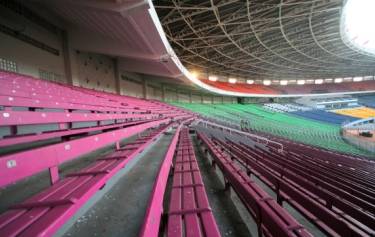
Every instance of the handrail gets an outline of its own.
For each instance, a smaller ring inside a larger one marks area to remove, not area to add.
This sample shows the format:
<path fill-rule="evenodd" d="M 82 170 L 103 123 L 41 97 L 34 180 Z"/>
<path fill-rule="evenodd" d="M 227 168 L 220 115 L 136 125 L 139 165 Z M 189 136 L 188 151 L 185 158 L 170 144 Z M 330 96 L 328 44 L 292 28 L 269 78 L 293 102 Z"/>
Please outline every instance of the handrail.
<path fill-rule="evenodd" d="M 281 143 L 268 139 L 268 138 L 253 134 L 236 129 L 227 127 L 216 123 L 201 119 L 200 119 L 196 121 L 197 125 L 198 123 L 202 123 L 206 125 L 207 128 L 209 124 L 210 125 L 216 127 L 218 127 L 224 130 L 228 130 L 230 134 L 233 132 L 239 134 L 244 135 L 248 137 L 256 138 L 257 140 L 256 142 L 260 143 L 259 140 L 266 142 L 264 144 L 268 145 L 270 143 L 275 144 L 280 147 L 278 150 L 279 152 L 283 152 L 284 150 L 284 145 Z"/>

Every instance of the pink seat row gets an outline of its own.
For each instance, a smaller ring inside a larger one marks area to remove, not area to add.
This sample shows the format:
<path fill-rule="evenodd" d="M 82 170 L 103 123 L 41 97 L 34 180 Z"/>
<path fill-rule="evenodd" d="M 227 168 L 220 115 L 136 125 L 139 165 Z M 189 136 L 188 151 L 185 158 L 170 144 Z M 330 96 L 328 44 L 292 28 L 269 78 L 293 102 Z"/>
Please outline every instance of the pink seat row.
<path fill-rule="evenodd" d="M 0 216 L 0 236 L 8 237 L 15 236 L 51 236 L 65 223 L 113 176 L 148 146 L 159 136 L 165 131 L 168 126 L 164 125 L 145 136 L 140 138 L 134 142 L 121 147 L 109 155 L 98 159 L 92 164 L 80 171 L 69 174 L 64 179 L 57 182 L 49 188 L 29 199 L 23 203 L 12 207 L 9 211 Z"/>

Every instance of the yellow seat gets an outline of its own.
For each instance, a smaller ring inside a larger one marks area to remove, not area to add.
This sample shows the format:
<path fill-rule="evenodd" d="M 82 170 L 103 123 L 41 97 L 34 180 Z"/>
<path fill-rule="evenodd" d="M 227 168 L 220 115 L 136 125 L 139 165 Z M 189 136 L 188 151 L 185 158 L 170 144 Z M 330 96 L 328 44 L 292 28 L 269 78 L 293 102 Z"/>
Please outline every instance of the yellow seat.
<path fill-rule="evenodd" d="M 335 113 L 339 114 L 346 115 L 358 118 L 364 118 L 375 117 L 375 109 L 373 109 L 365 107 L 361 107 L 357 108 L 345 109 L 334 110 Z"/>

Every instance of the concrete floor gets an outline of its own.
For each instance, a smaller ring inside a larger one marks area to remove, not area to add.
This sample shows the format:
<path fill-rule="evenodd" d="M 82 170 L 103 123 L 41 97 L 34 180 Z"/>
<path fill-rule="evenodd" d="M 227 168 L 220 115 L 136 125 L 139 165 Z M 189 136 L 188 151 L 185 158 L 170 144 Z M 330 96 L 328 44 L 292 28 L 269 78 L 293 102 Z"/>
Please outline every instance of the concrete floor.
<path fill-rule="evenodd" d="M 0 188 L 0 214 L 6 211 L 12 205 L 20 203 L 24 201 L 30 197 L 44 190 L 50 186 L 49 175 L 48 171 L 43 171 L 43 172 L 20 181 L 12 185 L 8 186 L 4 188 Z M 115 145 L 111 145 L 82 156 L 70 161 L 65 163 L 59 167 L 59 173 L 61 177 L 69 173 L 77 171 L 91 164 L 94 160 L 103 156 L 113 151 Z M 135 136 L 122 140 L 121 144 L 125 144 L 136 139 L 136 136 Z"/>
<path fill-rule="evenodd" d="M 222 180 L 218 175 L 218 170 L 213 169 L 209 161 L 202 152 L 198 145 L 197 141 L 196 136 L 193 136 L 194 147 L 196 156 L 203 180 L 208 197 L 210 205 L 213 211 L 214 216 L 217 223 L 222 236 L 234 236 L 238 237 L 247 236 L 252 236 L 249 231 L 248 227 L 248 223 L 244 223 L 250 221 L 249 217 L 241 215 L 236 206 L 238 204 L 239 200 L 234 199 L 231 194 L 233 192 L 229 192 L 224 189 L 224 184 Z"/>
<path fill-rule="evenodd" d="M 102 236 L 137 236 L 142 224 L 151 192 L 153 187 L 153 183 L 158 172 L 159 168 L 173 136 L 171 135 L 163 135 L 150 149 L 146 151 L 126 174 L 119 178 L 117 182 L 99 200 L 80 217 L 75 222 L 62 236 L 77 236 L 81 237 Z"/>

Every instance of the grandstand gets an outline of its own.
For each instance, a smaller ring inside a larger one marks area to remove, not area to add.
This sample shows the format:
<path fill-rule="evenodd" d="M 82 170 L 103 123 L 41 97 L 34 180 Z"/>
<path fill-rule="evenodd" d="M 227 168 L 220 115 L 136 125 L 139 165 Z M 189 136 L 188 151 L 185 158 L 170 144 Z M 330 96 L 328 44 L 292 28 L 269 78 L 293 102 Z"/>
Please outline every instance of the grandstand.
<path fill-rule="evenodd" d="M 375 39 L 360 30 L 365 25 L 375 20 L 373 0 L 322 1 L 204 0 L 98 0 L 34 1 L 1 0 L 0 9 L 0 237 L 98 236 L 181 237 L 257 236 L 281 237 L 340 236 L 375 236 Z"/>

